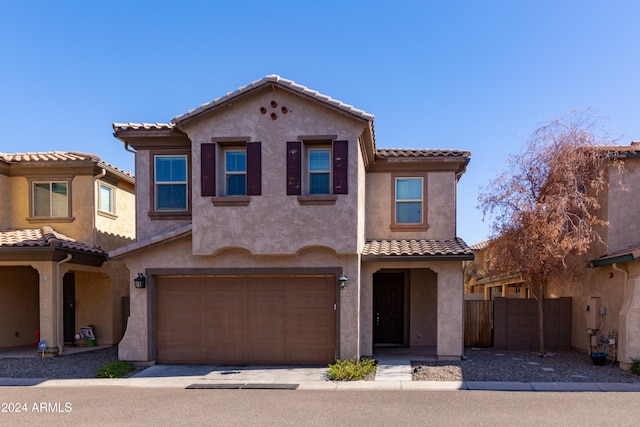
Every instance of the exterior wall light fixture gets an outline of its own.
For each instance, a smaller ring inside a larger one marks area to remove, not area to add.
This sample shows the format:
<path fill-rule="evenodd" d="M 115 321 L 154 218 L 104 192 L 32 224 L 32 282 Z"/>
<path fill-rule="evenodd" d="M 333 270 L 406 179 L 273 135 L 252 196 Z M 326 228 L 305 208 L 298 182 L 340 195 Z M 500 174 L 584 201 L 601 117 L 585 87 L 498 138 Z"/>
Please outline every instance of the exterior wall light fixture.
<path fill-rule="evenodd" d="M 135 288 L 140 289 L 144 289 L 146 286 L 146 279 L 143 275 L 142 273 L 138 273 L 138 275 L 134 280 L 134 282 Z"/>
<path fill-rule="evenodd" d="M 342 289 L 346 288 L 346 287 L 348 283 L 348 277 L 342 271 L 342 273 L 338 280 L 339 282 L 339 287 Z"/>

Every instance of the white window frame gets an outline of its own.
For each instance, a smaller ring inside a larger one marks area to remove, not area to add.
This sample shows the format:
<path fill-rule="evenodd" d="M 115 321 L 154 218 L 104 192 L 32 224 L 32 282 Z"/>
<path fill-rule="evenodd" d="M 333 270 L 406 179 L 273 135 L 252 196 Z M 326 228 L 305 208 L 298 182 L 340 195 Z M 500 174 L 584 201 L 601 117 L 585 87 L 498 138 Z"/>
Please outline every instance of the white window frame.
<path fill-rule="evenodd" d="M 307 194 L 315 196 L 332 195 L 332 150 L 331 146 L 323 146 L 315 146 L 311 148 L 307 148 L 306 153 L 307 160 L 306 163 L 307 187 Z M 320 151 L 324 152 L 328 152 L 329 156 L 328 169 L 317 170 L 311 171 L 311 153 Z M 320 175 L 328 175 L 327 192 L 323 193 L 312 193 L 312 180 L 311 176 L 315 174 Z"/>
<path fill-rule="evenodd" d="M 189 169 L 188 156 L 185 154 L 156 154 L 153 156 L 154 176 L 154 211 L 159 212 L 185 212 L 189 210 L 189 187 L 188 182 L 189 176 Z M 174 181 L 158 181 L 158 168 L 157 159 L 160 158 L 181 158 L 184 160 L 185 170 L 185 180 L 183 181 L 178 180 Z M 185 189 L 185 193 L 184 208 L 159 208 L 159 202 L 158 187 L 163 185 L 184 185 Z"/>
<path fill-rule="evenodd" d="M 224 175 L 224 194 L 228 196 L 246 196 L 247 192 L 247 157 L 246 148 L 241 148 L 233 147 L 235 148 L 223 149 Z M 230 153 L 244 153 L 245 161 L 244 167 L 244 171 L 231 171 L 227 170 L 227 155 Z M 230 195 L 228 185 L 228 178 L 231 176 L 239 176 L 242 175 L 245 177 L 244 182 L 244 190 L 242 194 L 236 194 Z"/>
<path fill-rule="evenodd" d="M 396 176 L 394 180 L 394 223 L 399 226 L 419 226 L 424 224 L 425 210 L 425 203 L 424 198 L 425 182 L 424 177 L 416 176 Z M 419 180 L 421 185 L 420 192 L 420 199 L 398 199 L 398 180 Z M 420 202 L 420 217 L 418 222 L 400 222 L 398 219 L 398 205 L 404 203 L 415 203 Z"/>
<path fill-rule="evenodd" d="M 115 213 L 115 201 L 116 189 L 114 186 L 107 184 L 103 182 L 98 182 L 98 211 L 114 215 Z M 110 209 L 106 210 L 102 209 L 102 200 L 103 202 L 102 193 L 102 188 L 109 189 L 109 205 Z"/>

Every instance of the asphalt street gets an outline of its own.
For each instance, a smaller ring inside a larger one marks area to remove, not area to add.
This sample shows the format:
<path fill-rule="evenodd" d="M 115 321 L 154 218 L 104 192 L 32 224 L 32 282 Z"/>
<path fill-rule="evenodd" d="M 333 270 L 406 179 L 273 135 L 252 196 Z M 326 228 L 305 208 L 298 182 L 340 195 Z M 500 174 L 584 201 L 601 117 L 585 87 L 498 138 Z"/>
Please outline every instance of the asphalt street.
<path fill-rule="evenodd" d="M 4 410 L 0 414 L 0 425 L 97 425 L 111 426 L 134 425 L 156 425 L 289 426 L 340 426 L 344 425 L 389 426 L 403 425 L 408 426 L 536 426 L 543 425 L 582 426 L 587 425 L 638 426 L 638 408 L 640 404 L 640 393 L 544 392 L 448 391 L 379 391 L 233 390 L 189 390 L 181 388 L 140 388 L 107 386 L 109 387 L 0 387 L 0 401 Z"/>

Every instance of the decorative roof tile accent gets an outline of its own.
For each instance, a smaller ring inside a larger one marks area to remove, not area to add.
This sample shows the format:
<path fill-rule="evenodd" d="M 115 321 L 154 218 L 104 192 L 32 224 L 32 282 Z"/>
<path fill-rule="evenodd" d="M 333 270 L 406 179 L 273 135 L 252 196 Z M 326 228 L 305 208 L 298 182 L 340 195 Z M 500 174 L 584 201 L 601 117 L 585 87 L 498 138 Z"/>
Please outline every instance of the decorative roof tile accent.
<path fill-rule="evenodd" d="M 172 119 L 171 123 L 176 124 L 189 118 L 205 111 L 239 96 L 246 92 L 268 84 L 274 83 L 291 90 L 313 98 L 319 101 L 340 109 L 346 112 L 368 121 L 372 121 L 374 116 L 343 102 L 322 94 L 317 91 L 310 89 L 291 80 L 286 79 L 274 74 L 272 74 L 253 82 L 223 96 L 213 100 Z"/>
<path fill-rule="evenodd" d="M 106 255 L 106 252 L 99 248 L 89 246 L 63 234 L 58 232 L 48 225 L 38 229 L 20 229 L 0 231 L 0 247 L 4 248 L 11 247 L 31 247 L 35 248 L 42 247 L 48 247 L 65 249 L 102 255 Z"/>
<path fill-rule="evenodd" d="M 383 158 L 400 158 L 404 157 L 417 158 L 437 158 L 450 157 L 469 158 L 471 154 L 469 151 L 456 150 L 436 149 L 422 150 L 424 149 L 376 149 L 376 156 Z"/>
<path fill-rule="evenodd" d="M 368 240 L 365 245 L 362 255 L 363 257 L 372 256 L 430 256 L 439 257 L 460 256 L 464 257 L 473 256 L 473 252 L 462 239 L 458 238 L 453 239 L 431 240 Z"/>

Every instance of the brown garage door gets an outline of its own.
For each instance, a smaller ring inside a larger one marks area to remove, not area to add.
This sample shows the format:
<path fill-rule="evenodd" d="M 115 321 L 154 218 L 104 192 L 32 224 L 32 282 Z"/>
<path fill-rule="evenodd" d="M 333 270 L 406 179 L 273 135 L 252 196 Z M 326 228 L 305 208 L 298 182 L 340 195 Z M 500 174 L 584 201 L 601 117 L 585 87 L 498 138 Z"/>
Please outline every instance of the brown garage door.
<path fill-rule="evenodd" d="M 157 362 L 162 363 L 224 364 L 325 364 L 335 361 L 335 276 L 309 277 L 223 277 L 181 276 L 183 277 L 156 277 L 156 292 Z"/>

